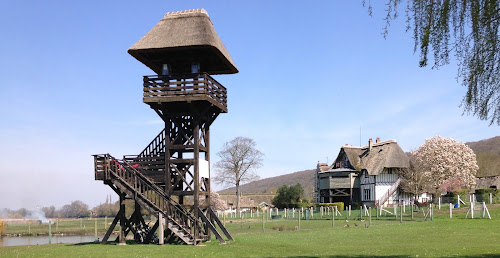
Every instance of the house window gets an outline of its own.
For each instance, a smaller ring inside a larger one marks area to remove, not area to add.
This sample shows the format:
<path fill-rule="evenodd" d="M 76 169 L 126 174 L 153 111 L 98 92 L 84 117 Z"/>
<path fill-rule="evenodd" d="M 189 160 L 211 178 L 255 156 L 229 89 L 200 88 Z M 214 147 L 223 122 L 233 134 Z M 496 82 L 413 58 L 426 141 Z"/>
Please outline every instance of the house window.
<path fill-rule="evenodd" d="M 368 200 L 372 199 L 370 197 L 370 189 L 364 189 L 364 200 Z"/>

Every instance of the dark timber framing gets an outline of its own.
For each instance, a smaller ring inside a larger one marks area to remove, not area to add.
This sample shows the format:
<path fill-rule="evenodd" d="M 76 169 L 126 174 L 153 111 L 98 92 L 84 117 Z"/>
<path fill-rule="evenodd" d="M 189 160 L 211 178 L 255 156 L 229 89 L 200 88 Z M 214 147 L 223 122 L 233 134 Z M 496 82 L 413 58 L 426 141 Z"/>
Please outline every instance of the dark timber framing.
<path fill-rule="evenodd" d="M 141 208 L 164 220 L 158 220 L 151 230 L 163 229 L 166 242 L 182 242 L 193 245 L 210 240 L 212 233 L 220 243 L 225 243 L 215 224 L 229 240 L 234 240 L 210 207 L 210 126 L 220 113 L 227 113 L 227 89 L 208 74 L 230 74 L 238 71 L 225 47 L 219 39 L 205 10 L 197 9 L 166 14 L 160 22 L 128 50 L 131 55 L 158 74 L 143 77 L 143 102 L 151 107 L 164 122 L 165 128 L 137 155 L 127 155 L 119 160 L 108 154 L 94 154 L 95 180 L 101 180 L 115 191 L 120 197 L 120 209 L 102 241 L 104 245 L 119 222 L 120 231 L 116 241 L 123 245 L 128 232 L 135 234 L 147 226 L 142 217 Z M 135 209 L 130 219 L 125 216 L 125 199 L 134 200 Z M 153 235 L 150 230 L 143 242 L 149 242 Z"/>

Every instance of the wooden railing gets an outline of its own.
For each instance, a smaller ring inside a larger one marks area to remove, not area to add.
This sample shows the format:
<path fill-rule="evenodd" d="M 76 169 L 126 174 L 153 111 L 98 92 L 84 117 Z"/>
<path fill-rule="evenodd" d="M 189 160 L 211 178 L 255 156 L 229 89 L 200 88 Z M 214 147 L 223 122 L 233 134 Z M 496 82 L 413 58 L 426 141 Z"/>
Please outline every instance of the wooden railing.
<path fill-rule="evenodd" d="M 160 75 L 144 76 L 143 79 L 144 92 L 143 96 L 146 102 L 151 99 L 156 101 L 158 97 L 171 98 L 186 96 L 205 95 L 216 101 L 214 102 L 227 108 L 227 89 L 205 72 L 201 74 L 194 74 L 179 76 L 166 76 Z"/>
<path fill-rule="evenodd" d="M 399 186 L 401 182 L 401 178 L 398 178 L 387 192 L 375 203 L 377 206 L 382 207 L 382 206 L 389 198 L 397 189 Z"/>
<path fill-rule="evenodd" d="M 191 230 L 196 223 L 202 224 L 202 222 L 194 218 L 184 207 L 165 195 L 164 191 L 139 172 L 130 164 L 126 161 L 117 159 L 108 154 L 101 154 L 99 155 L 94 155 L 95 160 L 95 164 L 101 164 L 95 169 L 96 173 L 96 178 L 103 178 L 100 180 L 109 180 L 114 179 L 118 180 L 121 184 L 129 189 L 133 193 L 135 197 L 140 199 L 156 211 L 161 212 L 174 223 L 183 228 L 187 232 L 192 234 Z M 203 228 L 201 225 L 199 228 Z"/>
<path fill-rule="evenodd" d="M 158 156 L 161 152 L 165 152 L 165 137 L 166 137 L 165 133 L 165 129 L 163 129 L 152 141 L 141 153 L 136 156 L 139 157 L 151 157 Z"/>

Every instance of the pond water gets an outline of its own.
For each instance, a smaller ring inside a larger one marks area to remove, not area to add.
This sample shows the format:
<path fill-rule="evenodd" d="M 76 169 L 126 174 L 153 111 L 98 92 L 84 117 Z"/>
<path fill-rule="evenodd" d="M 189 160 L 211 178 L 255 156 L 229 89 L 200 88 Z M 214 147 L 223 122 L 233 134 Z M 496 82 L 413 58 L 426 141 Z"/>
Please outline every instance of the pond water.
<path fill-rule="evenodd" d="M 8 236 L 6 237 L 0 237 L 0 247 L 7 246 L 35 245 L 49 244 L 49 236 L 40 236 L 20 237 Z M 95 236 L 51 236 L 51 244 L 62 243 L 78 243 L 95 242 Z M 104 236 L 97 236 L 101 240 Z"/>

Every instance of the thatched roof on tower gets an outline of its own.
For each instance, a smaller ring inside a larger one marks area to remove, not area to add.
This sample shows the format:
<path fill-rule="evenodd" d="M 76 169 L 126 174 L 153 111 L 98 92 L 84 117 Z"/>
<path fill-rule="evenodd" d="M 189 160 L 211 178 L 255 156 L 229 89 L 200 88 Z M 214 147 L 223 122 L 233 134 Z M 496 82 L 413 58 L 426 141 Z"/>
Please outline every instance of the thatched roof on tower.
<path fill-rule="evenodd" d="M 238 71 L 231 57 L 217 34 L 209 17 L 207 12 L 203 9 L 191 10 L 167 13 L 152 29 L 129 49 L 128 53 L 160 75 L 161 73 L 163 64 L 168 64 L 172 66 L 172 72 L 178 74 L 189 73 L 191 68 L 191 63 L 195 62 L 200 63 L 201 71 L 213 74 L 228 74 L 237 73 Z"/>
<path fill-rule="evenodd" d="M 339 159 L 343 150 L 354 168 L 359 171 L 366 170 L 369 175 L 378 175 L 386 168 L 409 168 L 409 158 L 400 147 L 394 139 L 382 142 L 372 144 L 371 151 L 369 146 L 360 147 L 352 146 L 342 146 L 338 159 Z"/>

